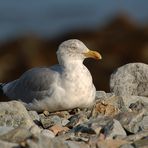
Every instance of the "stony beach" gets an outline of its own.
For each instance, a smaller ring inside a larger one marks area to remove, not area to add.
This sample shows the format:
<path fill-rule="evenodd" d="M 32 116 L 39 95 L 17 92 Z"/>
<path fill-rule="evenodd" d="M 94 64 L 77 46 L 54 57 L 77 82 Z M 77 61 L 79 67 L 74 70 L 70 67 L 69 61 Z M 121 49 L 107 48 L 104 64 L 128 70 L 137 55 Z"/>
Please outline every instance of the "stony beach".
<path fill-rule="evenodd" d="M 46 111 L 39 113 L 35 111 L 28 111 L 25 107 L 21 102 L 17 101 L 0 102 L 0 148 L 47 148 L 51 147 L 60 148 L 125 148 L 146 148 L 148 145 L 148 65 L 141 63 L 131 63 L 118 68 L 110 77 L 110 86 L 111 92 L 107 93 L 104 91 L 96 91 L 96 99 L 93 107 L 89 108 L 81 109 L 77 108 L 72 110 L 50 113 Z"/>

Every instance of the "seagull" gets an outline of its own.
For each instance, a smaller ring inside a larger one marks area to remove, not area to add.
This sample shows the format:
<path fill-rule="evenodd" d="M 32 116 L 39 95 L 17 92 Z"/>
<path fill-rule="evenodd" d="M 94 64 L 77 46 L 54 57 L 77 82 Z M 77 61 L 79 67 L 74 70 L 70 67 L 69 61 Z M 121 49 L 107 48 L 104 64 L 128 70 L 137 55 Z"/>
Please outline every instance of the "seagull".
<path fill-rule="evenodd" d="M 8 83 L 1 84 L 1 88 L 5 96 L 6 96 L 12 100 L 18 100 L 22 101 L 25 105 L 27 109 L 32 110 L 39 112 L 45 111 L 53 112 L 63 110 L 67 110 L 77 108 L 89 108 L 94 103 L 96 92 L 96 90 L 92 80 L 92 77 L 89 71 L 83 63 L 84 59 L 89 58 L 93 58 L 98 60 L 102 58 L 100 53 L 96 51 L 89 50 L 84 44 L 84 43 L 79 40 L 75 39 L 71 39 L 61 43 L 57 51 L 57 57 L 59 64 L 49 67 L 33 68 L 29 70 L 24 73 L 17 79 Z"/>

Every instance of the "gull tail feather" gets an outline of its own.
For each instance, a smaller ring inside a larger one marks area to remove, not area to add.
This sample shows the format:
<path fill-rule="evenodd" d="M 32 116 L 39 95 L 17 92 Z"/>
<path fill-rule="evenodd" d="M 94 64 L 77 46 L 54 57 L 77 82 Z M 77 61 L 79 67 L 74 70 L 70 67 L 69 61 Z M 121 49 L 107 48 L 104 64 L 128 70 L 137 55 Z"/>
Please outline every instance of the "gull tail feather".
<path fill-rule="evenodd" d="M 3 86 L 6 85 L 4 83 L 0 83 L 0 96 L 4 96 Z"/>
<path fill-rule="evenodd" d="M 5 95 L 3 88 L 6 83 L 0 83 L 0 102 L 3 101 L 9 101 L 8 97 Z"/>

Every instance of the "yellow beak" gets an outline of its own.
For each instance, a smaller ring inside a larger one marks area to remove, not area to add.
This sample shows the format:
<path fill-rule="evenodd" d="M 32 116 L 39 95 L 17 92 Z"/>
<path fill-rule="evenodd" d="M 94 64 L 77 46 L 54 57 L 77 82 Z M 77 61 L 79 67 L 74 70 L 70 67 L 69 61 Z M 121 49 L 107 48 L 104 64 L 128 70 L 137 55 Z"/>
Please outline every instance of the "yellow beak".
<path fill-rule="evenodd" d="M 102 59 L 102 58 L 101 54 L 96 51 L 89 50 L 86 54 L 85 52 L 84 55 L 88 58 L 93 58 L 97 60 Z"/>

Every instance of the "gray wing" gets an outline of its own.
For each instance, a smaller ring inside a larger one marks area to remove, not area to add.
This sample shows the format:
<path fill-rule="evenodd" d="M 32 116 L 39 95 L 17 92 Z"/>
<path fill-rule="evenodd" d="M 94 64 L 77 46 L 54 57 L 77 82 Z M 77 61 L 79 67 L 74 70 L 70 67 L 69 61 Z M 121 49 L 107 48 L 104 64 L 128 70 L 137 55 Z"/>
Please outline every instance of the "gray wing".
<path fill-rule="evenodd" d="M 33 99 L 38 99 L 44 97 L 44 95 L 46 95 L 52 93 L 51 85 L 57 81 L 58 81 L 59 76 L 62 71 L 62 69 L 61 67 L 57 65 L 50 68 L 34 68 L 27 71 L 18 79 L 14 81 L 9 84 L 8 85 L 7 93 L 6 95 L 11 98 L 18 99 L 24 100 L 23 101 L 28 103 L 29 102 Z"/>

